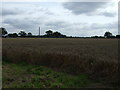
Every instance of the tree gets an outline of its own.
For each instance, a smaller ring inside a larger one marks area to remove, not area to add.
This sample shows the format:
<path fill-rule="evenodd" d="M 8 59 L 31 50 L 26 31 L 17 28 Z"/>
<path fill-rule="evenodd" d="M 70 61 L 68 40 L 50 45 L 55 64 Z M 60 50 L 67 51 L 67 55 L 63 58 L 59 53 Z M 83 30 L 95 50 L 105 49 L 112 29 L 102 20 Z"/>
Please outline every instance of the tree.
<path fill-rule="evenodd" d="M 18 37 L 18 34 L 17 33 L 13 33 L 14 38 L 15 37 Z"/>
<path fill-rule="evenodd" d="M 29 31 L 28 36 L 32 36 L 32 33 L 30 32 Z"/>
<path fill-rule="evenodd" d="M 20 31 L 19 34 L 22 38 L 23 37 L 27 35 L 25 32 L 26 31 Z"/>
<path fill-rule="evenodd" d="M 120 35 L 116 35 L 116 38 L 120 38 Z"/>
<path fill-rule="evenodd" d="M 1 27 L 0 30 L 0 36 L 4 36 L 4 35 L 8 34 L 8 33 L 5 28 Z"/>
<path fill-rule="evenodd" d="M 53 33 L 53 31 L 49 30 L 50 31 L 46 31 L 47 36 L 51 36 Z"/>
<path fill-rule="evenodd" d="M 53 35 L 53 37 L 62 37 L 61 33 L 57 32 L 54 32 Z"/>
<path fill-rule="evenodd" d="M 17 33 L 12 33 L 14 34 L 8 34 L 8 37 L 18 37 Z"/>
<path fill-rule="evenodd" d="M 112 36 L 112 33 L 110 32 L 105 32 L 104 36 L 107 37 L 107 38 Z"/>

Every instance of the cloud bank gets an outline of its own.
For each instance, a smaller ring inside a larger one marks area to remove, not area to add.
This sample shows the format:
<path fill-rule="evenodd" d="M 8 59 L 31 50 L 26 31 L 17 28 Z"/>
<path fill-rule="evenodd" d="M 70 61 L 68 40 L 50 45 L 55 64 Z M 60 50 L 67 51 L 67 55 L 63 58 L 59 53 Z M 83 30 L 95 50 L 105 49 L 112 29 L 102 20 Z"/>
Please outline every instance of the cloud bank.
<path fill-rule="evenodd" d="M 28 32 L 26 33 L 31 32 L 36 35 L 38 35 L 38 28 L 40 25 L 41 29 L 41 34 L 45 34 L 45 31 L 52 29 L 53 31 L 57 31 L 69 36 L 87 36 L 100 35 L 104 35 L 105 32 L 108 31 L 112 32 L 113 34 L 117 34 L 118 29 L 117 26 L 117 19 L 116 15 L 113 11 L 109 11 L 109 8 L 107 7 L 112 7 L 107 3 L 103 3 L 94 2 L 96 3 L 86 2 L 80 2 L 74 3 L 76 2 L 58 3 L 54 3 L 51 2 L 47 3 L 21 3 L 23 4 L 17 3 L 5 3 L 3 4 L 4 6 L 2 10 L 3 10 L 1 16 L 2 14 L 3 19 L 2 21 L 3 25 L 10 33 L 17 32 L 17 33 L 21 30 Z"/>

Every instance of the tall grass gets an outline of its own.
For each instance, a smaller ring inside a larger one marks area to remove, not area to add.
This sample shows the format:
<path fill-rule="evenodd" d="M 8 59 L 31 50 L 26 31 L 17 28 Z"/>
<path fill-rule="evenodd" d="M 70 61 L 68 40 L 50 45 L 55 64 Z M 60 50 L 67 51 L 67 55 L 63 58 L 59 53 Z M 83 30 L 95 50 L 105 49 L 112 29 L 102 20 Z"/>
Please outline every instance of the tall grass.
<path fill-rule="evenodd" d="M 24 39 L 3 39 L 3 48 L 2 52 L 3 60 L 5 60 L 17 63 L 22 62 L 28 62 L 26 63 L 37 65 L 41 65 L 53 68 L 60 71 L 76 75 L 81 73 L 85 73 L 89 75 L 91 79 L 92 78 L 96 80 L 99 79 L 106 81 L 112 84 L 118 84 L 118 74 L 119 70 L 118 53 L 118 40 L 116 39 L 61 39 L 36 39 L 26 39 L 22 38 Z"/>

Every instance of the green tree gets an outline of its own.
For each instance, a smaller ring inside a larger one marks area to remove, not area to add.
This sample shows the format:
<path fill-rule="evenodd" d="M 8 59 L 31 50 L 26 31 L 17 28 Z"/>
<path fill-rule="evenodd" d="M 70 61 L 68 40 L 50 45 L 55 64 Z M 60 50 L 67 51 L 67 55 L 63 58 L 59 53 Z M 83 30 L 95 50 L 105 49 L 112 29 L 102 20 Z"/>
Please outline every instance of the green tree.
<path fill-rule="evenodd" d="M 107 38 L 112 36 L 112 33 L 110 32 L 105 32 L 104 36 L 107 37 Z"/>
<path fill-rule="evenodd" d="M 51 36 L 53 33 L 53 31 L 49 30 L 47 31 L 46 32 L 47 36 Z"/>
<path fill-rule="evenodd" d="M 23 37 L 27 35 L 25 32 L 26 31 L 20 31 L 19 34 L 22 38 Z"/>
<path fill-rule="evenodd" d="M 14 34 L 8 34 L 8 37 L 18 37 L 17 33 L 12 33 Z"/>
<path fill-rule="evenodd" d="M 120 35 L 116 35 L 116 38 L 120 38 Z"/>
<path fill-rule="evenodd" d="M 7 30 L 5 28 L 1 27 L 0 30 L 0 35 L 2 36 L 8 34 Z"/>
<path fill-rule="evenodd" d="M 29 31 L 28 36 L 32 36 L 32 33 L 30 32 Z"/>
<path fill-rule="evenodd" d="M 55 37 L 61 37 L 62 36 L 61 33 L 58 32 L 54 32 L 53 35 Z"/>

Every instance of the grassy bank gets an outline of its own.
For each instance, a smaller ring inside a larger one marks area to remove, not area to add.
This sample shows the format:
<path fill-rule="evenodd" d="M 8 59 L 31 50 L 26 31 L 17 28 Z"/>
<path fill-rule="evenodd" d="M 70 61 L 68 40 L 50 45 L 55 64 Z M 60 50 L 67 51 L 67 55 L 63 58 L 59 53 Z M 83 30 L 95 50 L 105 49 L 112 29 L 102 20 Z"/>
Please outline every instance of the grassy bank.
<path fill-rule="evenodd" d="M 8 62 L 3 62 L 3 88 L 71 88 L 69 87 L 73 88 L 76 87 L 74 88 L 84 87 L 88 86 L 91 82 L 88 78 L 88 76 L 84 74 L 80 74 L 79 76 L 75 76 L 67 74 L 54 71 L 52 69 L 41 66 L 37 66 L 25 64 L 26 63 L 16 64 Z"/>

